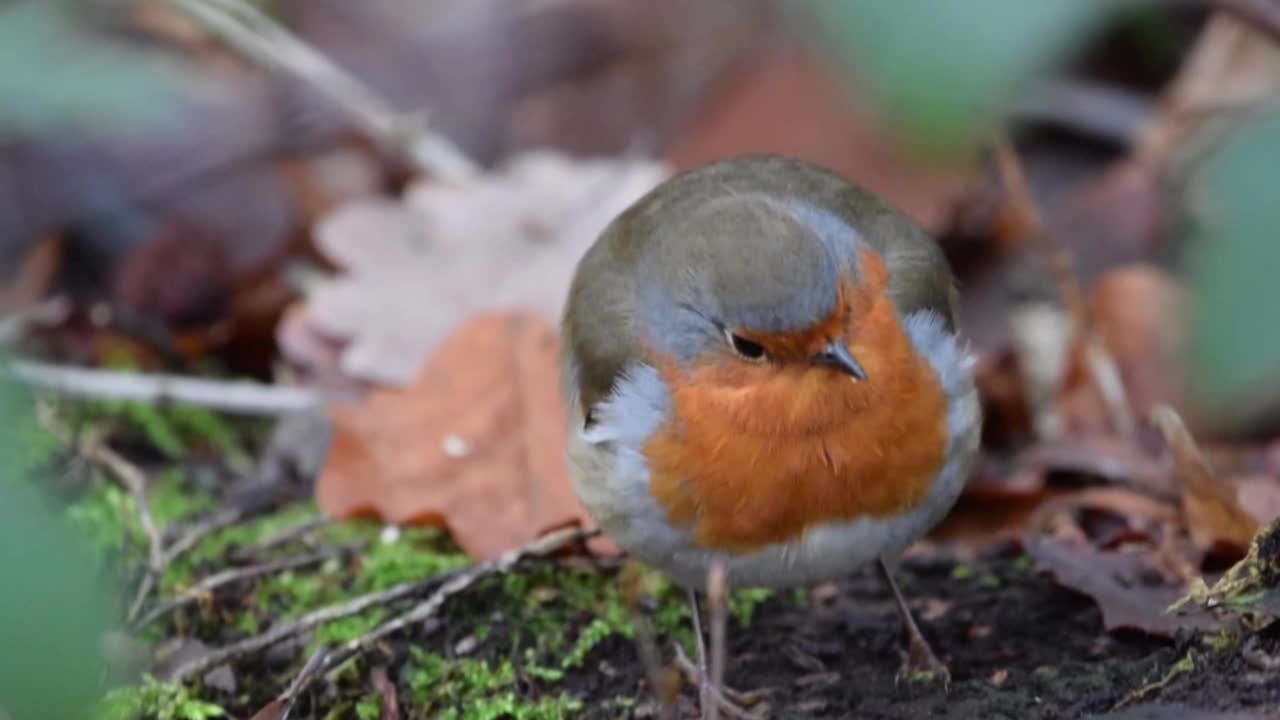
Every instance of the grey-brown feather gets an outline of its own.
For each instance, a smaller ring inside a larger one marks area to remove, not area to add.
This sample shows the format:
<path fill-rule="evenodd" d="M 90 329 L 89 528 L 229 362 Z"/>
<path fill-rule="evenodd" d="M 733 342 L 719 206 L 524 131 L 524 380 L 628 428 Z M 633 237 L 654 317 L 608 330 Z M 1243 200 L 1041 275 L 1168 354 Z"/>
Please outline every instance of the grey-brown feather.
<path fill-rule="evenodd" d="M 882 257 L 889 272 L 889 294 L 901 316 L 928 309 L 944 319 L 948 330 L 955 330 L 956 294 L 952 273 L 940 248 L 914 221 L 878 198 L 831 172 L 801 161 L 777 156 L 744 156 L 709 165 L 672 177 L 615 219 L 581 260 L 570 290 L 563 325 L 563 351 L 577 370 L 577 399 L 584 414 L 611 391 L 621 372 L 643 360 L 638 270 L 655 262 L 669 272 L 681 272 L 691 250 L 684 234 L 690 232 L 689 220 L 720 199 L 736 196 L 760 196 L 784 203 L 799 203 L 829 213 L 856 231 L 861 240 Z M 732 229 L 746 245 L 733 247 L 735 254 L 769 250 L 750 247 L 751 242 L 769 243 L 768 232 L 749 232 L 735 221 Z M 778 278 L 790 284 L 796 278 Z"/>

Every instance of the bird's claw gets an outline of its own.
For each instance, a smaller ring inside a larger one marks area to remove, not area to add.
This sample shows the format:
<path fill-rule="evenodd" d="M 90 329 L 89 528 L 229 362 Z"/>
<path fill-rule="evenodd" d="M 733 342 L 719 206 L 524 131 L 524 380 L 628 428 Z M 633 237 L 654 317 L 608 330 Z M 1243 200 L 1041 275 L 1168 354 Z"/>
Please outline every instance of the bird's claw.
<path fill-rule="evenodd" d="M 944 692 L 949 692 L 951 679 L 949 669 L 934 654 L 927 644 L 912 642 L 901 667 L 895 677 L 895 684 L 900 685 L 906 684 L 914 686 L 941 687 Z"/>

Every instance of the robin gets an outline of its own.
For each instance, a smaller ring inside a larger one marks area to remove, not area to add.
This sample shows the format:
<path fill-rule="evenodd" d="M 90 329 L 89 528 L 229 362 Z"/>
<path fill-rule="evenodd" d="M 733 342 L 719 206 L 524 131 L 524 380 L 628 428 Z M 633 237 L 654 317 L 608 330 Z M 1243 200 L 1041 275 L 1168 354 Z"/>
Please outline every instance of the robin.
<path fill-rule="evenodd" d="M 576 268 L 563 321 L 562 381 L 569 412 L 569 456 L 575 490 L 599 526 L 631 555 L 660 569 L 689 591 L 704 683 L 706 662 L 696 593 L 717 564 L 731 587 L 789 587 L 835 579 L 873 561 L 891 589 L 909 642 L 905 671 L 949 678 L 917 627 L 890 571 L 903 550 L 941 520 L 959 496 L 976 458 L 982 421 L 970 356 L 956 333 L 957 291 L 940 247 L 908 217 L 837 175 L 804 162 L 777 156 L 746 156 L 714 163 L 673 177 L 636 202 L 607 227 Z"/>

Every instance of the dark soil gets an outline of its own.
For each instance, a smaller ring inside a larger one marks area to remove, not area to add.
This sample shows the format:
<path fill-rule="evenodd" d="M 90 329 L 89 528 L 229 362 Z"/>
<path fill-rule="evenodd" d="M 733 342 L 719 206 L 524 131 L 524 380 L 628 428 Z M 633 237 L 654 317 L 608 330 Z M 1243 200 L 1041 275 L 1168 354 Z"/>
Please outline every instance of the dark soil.
<path fill-rule="evenodd" d="M 1107 633 L 1092 600 L 1057 586 L 1016 553 L 999 553 L 962 566 L 944 559 L 907 560 L 896 575 L 924 631 L 952 672 L 950 690 L 895 683 L 901 648 L 900 627 L 889 592 L 870 569 L 828 590 L 816 590 L 804 598 L 782 591 L 756 609 L 750 627 L 731 623 L 727 683 L 738 690 L 769 689 L 768 718 L 938 719 L 1143 718 L 1280 717 L 1280 668 L 1266 668 L 1267 657 L 1280 657 L 1280 632 L 1264 631 L 1250 642 L 1215 651 L 1197 635 L 1165 640 L 1137 633 Z M 633 644 L 616 634 L 595 647 L 580 670 L 569 673 L 560 686 L 585 702 L 582 718 L 655 717 L 653 701 Z M 529 643 L 518 628 L 497 622 L 478 655 L 487 658 L 518 657 L 518 648 Z M 449 615 L 502 606 L 501 584 L 491 583 L 474 590 Z M 448 623 L 420 642 L 447 649 L 468 631 Z M 681 717 L 697 717 L 694 690 L 686 687 L 681 697 Z M 1241 715 L 1194 715 L 1195 710 L 1244 710 Z M 612 698 L 635 697 L 634 707 L 621 711 Z M 1167 677 L 1180 660 L 1186 671 Z M 526 687 L 529 697 L 537 697 L 536 683 Z"/>

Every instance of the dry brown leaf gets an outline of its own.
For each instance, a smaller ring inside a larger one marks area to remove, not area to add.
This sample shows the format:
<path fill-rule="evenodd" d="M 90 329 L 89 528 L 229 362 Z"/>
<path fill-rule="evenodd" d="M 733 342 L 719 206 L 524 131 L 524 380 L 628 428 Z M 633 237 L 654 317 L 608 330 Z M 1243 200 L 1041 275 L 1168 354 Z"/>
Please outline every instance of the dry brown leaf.
<path fill-rule="evenodd" d="M 403 389 L 376 391 L 359 407 L 335 406 L 330 413 L 336 427 L 327 463 L 317 483 L 317 500 L 326 514 L 341 517 L 373 515 L 395 524 L 422 523 L 446 526 L 460 547 L 477 559 L 487 559 L 527 542 L 552 528 L 589 518 L 577 500 L 568 479 L 564 411 L 558 393 L 558 338 L 549 324 L 532 313 L 483 314 L 468 321 L 437 350 L 412 386 Z"/>
<path fill-rule="evenodd" d="M 1084 544 L 1070 544 L 1043 537 L 1029 537 L 1025 543 L 1025 550 L 1033 559 L 1052 572 L 1058 583 L 1093 599 L 1102 613 L 1106 630 L 1131 629 L 1169 638 L 1182 628 L 1215 629 L 1222 624 L 1207 613 L 1173 615 L 1164 611 L 1184 593 L 1184 587 L 1152 582 L 1154 575 L 1147 554 L 1134 552 L 1105 552 Z"/>
<path fill-rule="evenodd" d="M 1091 325 L 1098 333 L 1119 367 L 1131 405 L 1140 415 L 1160 403 L 1176 404 L 1180 399 L 1182 370 L 1179 360 L 1183 342 L 1180 319 L 1183 315 L 1183 291 L 1177 280 L 1167 272 L 1150 265 L 1138 264 L 1113 269 L 1100 278 L 1090 295 L 1088 311 Z"/>
<path fill-rule="evenodd" d="M 327 218 L 316 231 L 319 250 L 347 272 L 310 290 L 305 321 L 322 335 L 346 343 L 341 355 L 341 369 L 353 379 L 395 385 L 412 384 L 431 349 L 453 330 L 459 319 L 483 310 L 530 309 L 546 320 L 558 319 L 576 263 L 612 218 L 666 177 L 667 169 L 658 163 L 624 160 L 579 161 L 548 151 L 518 156 L 503 170 L 462 185 L 422 184 L 409 189 L 404 202 L 372 201 L 345 206 Z M 307 366 L 307 355 L 290 357 Z"/>
<path fill-rule="evenodd" d="M 1269 524 L 1280 515 L 1280 479 L 1267 475 L 1237 478 L 1235 480 L 1237 502 L 1260 526 Z"/>
<path fill-rule="evenodd" d="M 1161 432 L 1172 456 L 1176 473 L 1181 481 L 1182 493 L 1182 508 L 1192 541 L 1199 549 L 1207 551 L 1222 542 L 1232 544 L 1241 551 L 1248 548 L 1258 528 L 1257 520 L 1242 509 L 1234 487 L 1218 478 L 1210 467 L 1178 414 L 1169 406 L 1158 406 L 1151 411 L 1150 420 Z"/>

